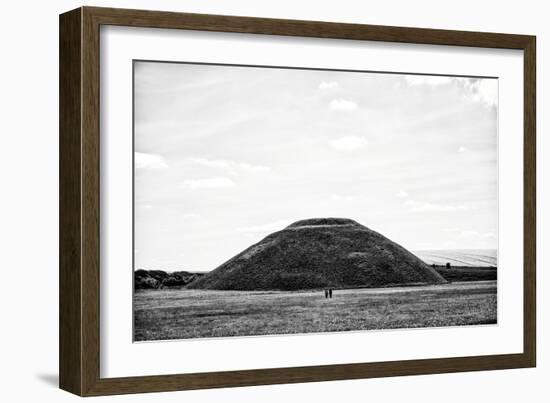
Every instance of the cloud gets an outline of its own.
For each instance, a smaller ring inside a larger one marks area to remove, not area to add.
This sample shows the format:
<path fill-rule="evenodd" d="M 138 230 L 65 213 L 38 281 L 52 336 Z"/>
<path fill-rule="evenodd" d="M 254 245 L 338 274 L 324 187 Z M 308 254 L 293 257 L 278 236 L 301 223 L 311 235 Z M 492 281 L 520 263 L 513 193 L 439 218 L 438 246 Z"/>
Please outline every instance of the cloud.
<path fill-rule="evenodd" d="M 468 150 L 467 149 L 467 148 L 463 146 L 460 146 L 458 149 L 459 152 L 462 153 Z"/>
<path fill-rule="evenodd" d="M 236 229 L 238 232 L 251 233 L 270 233 L 274 231 L 282 230 L 283 229 L 295 221 L 288 219 L 284 220 L 280 220 L 261 225 L 241 227 Z"/>
<path fill-rule="evenodd" d="M 461 248 L 466 249 L 491 249 L 497 247 L 497 235 L 493 232 L 482 232 L 474 230 L 463 230 L 455 234 L 456 245 L 460 245 Z"/>
<path fill-rule="evenodd" d="M 331 197 L 332 200 L 337 201 L 352 201 L 356 199 L 356 197 L 351 195 L 344 195 L 336 194 L 332 194 Z"/>
<path fill-rule="evenodd" d="M 403 204 L 408 207 L 410 212 L 446 212 L 461 211 L 470 209 L 470 207 L 465 205 L 456 205 L 440 204 L 425 202 L 421 202 L 413 200 L 408 200 Z"/>
<path fill-rule="evenodd" d="M 447 227 L 449 228 L 445 228 L 444 231 L 447 232 L 458 232 L 459 230 L 458 228 L 454 227 Z"/>
<path fill-rule="evenodd" d="M 196 219 L 201 217 L 200 214 L 194 213 L 186 213 L 181 216 L 185 219 Z"/>
<path fill-rule="evenodd" d="M 251 172 L 262 172 L 269 171 L 269 167 L 261 165 L 256 165 L 245 162 L 241 162 L 229 160 L 219 159 L 195 158 L 191 159 L 191 161 L 199 165 L 227 170 L 232 174 L 236 174 L 239 170 Z"/>
<path fill-rule="evenodd" d="M 183 188 L 192 189 L 212 189 L 229 188 L 235 186 L 235 183 L 231 179 L 223 177 L 212 177 L 214 178 L 194 179 L 188 179 L 183 181 L 182 186 Z"/>
<path fill-rule="evenodd" d="M 462 79 L 463 85 L 469 92 L 465 97 L 471 101 L 480 103 L 484 104 L 488 106 L 496 106 L 498 103 L 498 81 L 495 79 Z"/>
<path fill-rule="evenodd" d="M 405 81 L 410 86 L 419 86 L 424 85 L 433 87 L 452 84 L 464 90 L 464 99 L 474 102 L 481 103 L 490 106 L 496 106 L 498 103 L 498 82 L 496 79 L 484 78 L 451 77 L 443 76 L 417 75 L 405 75 Z"/>
<path fill-rule="evenodd" d="M 157 154 L 151 154 L 147 153 L 135 152 L 134 157 L 135 169 L 165 169 L 169 167 L 165 159 L 161 156 Z"/>
<path fill-rule="evenodd" d="M 327 81 L 322 81 L 319 85 L 319 89 L 323 89 L 321 90 L 328 89 L 335 89 L 339 87 L 339 85 L 337 82 L 333 81 L 325 82 Z"/>
<path fill-rule="evenodd" d="M 364 137 L 356 136 L 346 136 L 333 140 L 329 141 L 329 145 L 337 150 L 342 151 L 353 151 L 364 147 L 368 144 Z"/>
<path fill-rule="evenodd" d="M 400 191 L 395 195 L 399 198 L 407 198 L 409 196 L 408 192 L 407 192 L 403 190 Z"/>
<path fill-rule="evenodd" d="M 496 239 L 496 235 L 495 234 L 491 232 L 481 233 L 477 231 L 472 230 L 469 230 L 465 231 L 461 231 L 459 235 L 460 238 L 465 239 Z"/>
<path fill-rule="evenodd" d="M 335 110 L 344 111 L 353 111 L 359 108 L 358 107 L 358 106 L 354 101 L 342 99 L 335 99 L 331 101 L 329 105 L 331 109 Z"/>
<path fill-rule="evenodd" d="M 405 75 L 406 83 L 410 86 L 414 86 L 425 85 L 432 86 L 447 85 L 453 82 L 453 77 L 440 76 L 426 75 L 410 75 Z"/>

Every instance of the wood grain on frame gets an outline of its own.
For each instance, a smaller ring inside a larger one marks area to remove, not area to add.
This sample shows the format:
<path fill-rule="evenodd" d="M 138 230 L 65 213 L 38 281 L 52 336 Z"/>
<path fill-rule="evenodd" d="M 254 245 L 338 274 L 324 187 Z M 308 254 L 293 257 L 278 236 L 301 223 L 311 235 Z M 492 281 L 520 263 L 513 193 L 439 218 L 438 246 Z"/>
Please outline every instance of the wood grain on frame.
<path fill-rule="evenodd" d="M 81 149 L 81 92 L 80 88 L 81 78 L 81 52 L 80 29 L 81 9 L 60 16 L 60 50 L 59 54 L 60 70 L 59 83 L 60 99 L 59 110 L 60 150 L 59 172 L 60 188 L 59 223 L 60 231 L 59 248 L 59 262 L 60 266 L 59 279 L 59 331 L 60 335 L 59 346 L 59 387 L 81 395 L 82 362 L 80 356 L 82 350 L 81 335 L 81 268 L 80 264 L 81 246 L 81 185 L 80 165 Z"/>
<path fill-rule="evenodd" d="M 319 22 L 242 17 L 83 7 L 60 15 L 60 335 L 60 388 L 82 396 L 287 383 L 320 381 L 530 367 L 536 364 L 535 270 L 536 264 L 536 168 L 535 155 L 536 71 L 535 36 Z M 316 366 L 119 378 L 100 378 L 99 255 L 100 236 L 99 227 L 100 174 L 99 169 L 99 25 L 114 25 L 328 38 L 511 49 L 522 49 L 524 53 L 524 353 L 517 354 Z"/>

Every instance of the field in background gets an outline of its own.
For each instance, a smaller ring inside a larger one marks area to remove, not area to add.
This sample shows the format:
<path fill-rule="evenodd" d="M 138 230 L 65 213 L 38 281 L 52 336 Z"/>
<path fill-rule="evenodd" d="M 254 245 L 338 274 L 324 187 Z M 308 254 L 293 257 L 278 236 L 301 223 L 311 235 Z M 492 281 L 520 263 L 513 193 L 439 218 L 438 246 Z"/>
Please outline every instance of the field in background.
<path fill-rule="evenodd" d="M 414 251 L 413 253 L 428 264 L 433 266 L 439 274 L 443 276 L 446 280 L 452 282 L 497 280 L 497 251 L 493 249 L 470 250 L 464 249 L 462 250 L 430 250 Z M 446 267 L 448 262 L 451 267 Z"/>
<path fill-rule="evenodd" d="M 461 250 L 427 250 L 411 251 L 418 257 L 428 264 L 434 264 L 440 266 L 445 266 L 448 262 L 453 266 L 460 266 L 465 267 L 469 266 L 474 267 L 497 267 L 497 249 L 463 249 Z"/>
<path fill-rule="evenodd" d="M 453 282 L 482 281 L 493 280 L 497 280 L 497 267 L 492 267 L 452 266 L 449 269 L 445 266 L 434 266 L 435 270 L 444 278 L 448 281 Z"/>
<path fill-rule="evenodd" d="M 323 291 L 273 291 L 267 292 L 191 290 L 186 289 L 138 290 L 134 296 L 134 341 L 177 339 L 204 337 L 219 337 L 363 330 L 489 324 L 497 323 L 497 294 L 496 281 L 485 282 L 457 283 L 432 286 L 402 287 L 378 289 L 357 289 L 335 290 L 333 299 L 325 299 Z"/>

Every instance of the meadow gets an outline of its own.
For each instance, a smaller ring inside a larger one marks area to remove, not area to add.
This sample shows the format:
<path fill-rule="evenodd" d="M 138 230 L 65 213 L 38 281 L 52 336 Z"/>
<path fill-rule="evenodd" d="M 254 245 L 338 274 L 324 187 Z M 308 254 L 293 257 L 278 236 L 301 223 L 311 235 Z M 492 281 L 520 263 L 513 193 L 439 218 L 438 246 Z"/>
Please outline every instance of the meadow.
<path fill-rule="evenodd" d="M 334 290 L 333 299 L 326 299 L 323 290 L 291 291 L 220 291 L 183 289 L 137 290 L 134 295 L 134 341 L 262 335 L 385 329 L 495 324 L 497 320 L 497 290 L 496 281 L 452 282 L 440 285 Z"/>
<path fill-rule="evenodd" d="M 444 266 L 449 262 L 452 266 L 467 267 L 477 267 L 475 268 L 489 267 L 496 268 L 497 264 L 497 249 L 459 249 L 457 250 L 425 250 L 413 251 L 414 254 L 420 258 L 426 263 L 430 265 L 434 264 L 438 266 Z"/>

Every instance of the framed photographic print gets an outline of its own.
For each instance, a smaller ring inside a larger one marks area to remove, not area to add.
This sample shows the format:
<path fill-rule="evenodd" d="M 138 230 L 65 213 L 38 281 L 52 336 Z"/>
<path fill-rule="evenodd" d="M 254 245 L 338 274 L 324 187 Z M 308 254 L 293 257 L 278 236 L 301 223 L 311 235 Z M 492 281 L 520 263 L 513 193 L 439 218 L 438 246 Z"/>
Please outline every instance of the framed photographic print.
<path fill-rule="evenodd" d="M 60 15 L 60 387 L 83 396 L 532 367 L 536 365 L 535 284 L 535 36 L 84 7 Z"/>

